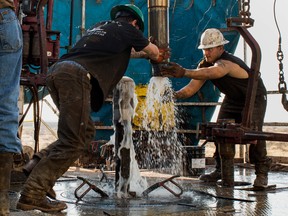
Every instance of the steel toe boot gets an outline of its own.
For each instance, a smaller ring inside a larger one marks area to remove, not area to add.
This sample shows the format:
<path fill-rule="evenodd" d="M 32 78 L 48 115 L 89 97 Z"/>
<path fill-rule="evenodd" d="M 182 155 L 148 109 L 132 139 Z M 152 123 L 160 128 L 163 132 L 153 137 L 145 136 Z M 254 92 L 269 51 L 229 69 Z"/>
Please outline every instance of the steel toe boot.
<path fill-rule="evenodd" d="M 255 168 L 256 180 L 255 178 L 253 186 L 256 187 L 266 188 L 268 185 L 268 172 L 270 171 L 272 163 L 272 159 L 271 158 L 267 158 L 267 160 L 263 162 L 255 163 Z"/>
<path fill-rule="evenodd" d="M 217 153 L 215 156 L 214 154 L 215 166 L 215 170 L 212 172 L 208 174 L 204 174 L 199 177 L 199 180 L 207 182 L 216 182 L 222 178 L 221 169 L 221 162 L 220 155 L 219 157 Z"/>
<path fill-rule="evenodd" d="M 9 196 L 10 182 L 11 172 L 13 161 L 13 154 L 11 153 L 0 153 L 0 216 L 9 216 L 9 212 L 10 205 Z"/>
<path fill-rule="evenodd" d="M 54 200 L 53 201 L 46 197 L 45 197 L 42 199 L 36 199 L 29 197 L 26 196 L 22 194 L 17 204 L 16 208 L 24 211 L 35 210 L 39 210 L 43 212 L 58 212 L 63 210 L 67 208 L 66 202 Z"/>
<path fill-rule="evenodd" d="M 34 168 L 38 163 L 40 160 L 41 159 L 37 156 L 33 156 L 33 158 L 32 159 L 28 161 L 28 163 L 23 166 L 23 170 L 24 174 L 28 177 Z M 56 194 L 52 187 L 47 193 L 46 195 L 50 198 L 52 199 L 56 199 Z"/>
<path fill-rule="evenodd" d="M 199 177 L 199 180 L 207 182 L 217 182 L 220 178 L 221 180 L 221 170 L 219 169 L 217 169 L 212 172 L 208 174 L 204 174 Z"/>
<path fill-rule="evenodd" d="M 266 188 L 268 185 L 268 175 L 266 174 L 259 174 L 256 176 L 256 180 L 255 178 L 253 186 L 256 187 Z"/>

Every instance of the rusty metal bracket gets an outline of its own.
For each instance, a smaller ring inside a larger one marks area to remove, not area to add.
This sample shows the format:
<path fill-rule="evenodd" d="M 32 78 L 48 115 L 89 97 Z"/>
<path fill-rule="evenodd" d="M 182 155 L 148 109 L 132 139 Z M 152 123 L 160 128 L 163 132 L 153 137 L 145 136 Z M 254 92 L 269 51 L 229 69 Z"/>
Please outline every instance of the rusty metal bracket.
<path fill-rule="evenodd" d="M 77 176 L 77 178 L 83 181 L 80 186 L 79 186 L 75 189 L 74 194 L 77 199 L 77 202 L 83 198 L 91 189 L 95 191 L 96 193 L 100 194 L 102 198 L 108 198 L 109 196 L 103 191 L 96 186 L 90 183 L 89 181 L 82 177 Z M 86 183 L 89 187 L 80 195 L 78 195 L 78 192 Z"/>
<path fill-rule="evenodd" d="M 202 139 L 213 142 L 216 140 L 220 139 L 225 142 L 227 143 L 236 144 L 256 144 L 255 140 L 260 140 L 281 141 L 288 142 L 288 135 L 286 134 L 278 133 L 274 133 L 258 131 L 254 131 L 248 128 L 244 127 L 240 124 L 234 123 L 203 123 L 199 125 L 199 138 Z"/>
<path fill-rule="evenodd" d="M 102 182 L 105 178 L 106 182 L 109 182 L 108 178 L 105 172 L 104 173 L 104 169 L 103 165 L 100 169 L 100 170 L 102 174 L 102 178 L 101 176 L 100 182 Z"/>
<path fill-rule="evenodd" d="M 174 178 L 179 177 L 180 177 L 179 175 L 175 175 L 167 179 L 160 182 L 156 183 L 145 190 L 142 194 L 144 197 L 148 197 L 148 194 L 158 188 L 162 186 L 163 187 L 175 196 L 177 197 L 181 197 L 180 196 L 183 192 L 183 190 L 181 186 L 174 181 L 173 180 Z M 164 184 L 168 182 L 170 182 L 176 186 L 180 191 L 181 192 L 177 193 L 169 188 L 170 187 L 168 187 Z"/>

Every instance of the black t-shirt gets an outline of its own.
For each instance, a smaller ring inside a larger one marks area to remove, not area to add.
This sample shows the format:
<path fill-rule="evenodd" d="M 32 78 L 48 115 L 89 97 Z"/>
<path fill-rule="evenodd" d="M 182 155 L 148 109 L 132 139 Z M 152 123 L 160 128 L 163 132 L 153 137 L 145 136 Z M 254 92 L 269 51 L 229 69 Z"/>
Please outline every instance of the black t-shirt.
<path fill-rule="evenodd" d="M 137 51 L 140 51 L 148 45 L 149 43 L 148 39 L 144 37 L 142 32 L 130 24 L 125 22 L 109 21 L 104 21 L 99 23 L 98 23 L 86 31 L 86 33 L 69 52 L 61 57 L 60 61 L 67 60 L 71 60 L 77 62 L 87 69 L 93 77 L 91 82 L 94 88 L 91 97 L 97 100 L 97 106 L 93 110 L 100 108 L 104 100 L 124 75 L 128 65 L 132 47 Z M 98 89 L 102 91 L 102 95 L 101 102 L 99 99 L 101 92 L 97 91 L 97 84 L 99 84 Z M 93 96 L 93 94 L 99 94 L 97 95 Z"/>
<path fill-rule="evenodd" d="M 229 111 L 233 110 L 236 112 L 240 112 L 242 111 L 245 104 L 249 79 L 250 78 L 243 78 L 243 79 L 232 77 L 228 75 L 226 75 L 220 78 L 211 80 L 214 85 L 223 93 L 225 94 L 225 98 L 222 104 L 221 109 L 224 110 L 229 110 Z M 229 60 L 230 61 L 237 64 L 242 68 L 247 71 L 248 75 L 249 74 L 253 73 L 249 67 L 239 58 L 233 55 L 226 52 L 224 52 L 219 59 Z M 258 99 L 261 100 L 262 96 L 267 94 L 266 93 L 266 89 L 264 85 L 263 80 L 259 76 L 258 83 L 256 90 L 256 94 L 255 103 L 257 103 Z"/>

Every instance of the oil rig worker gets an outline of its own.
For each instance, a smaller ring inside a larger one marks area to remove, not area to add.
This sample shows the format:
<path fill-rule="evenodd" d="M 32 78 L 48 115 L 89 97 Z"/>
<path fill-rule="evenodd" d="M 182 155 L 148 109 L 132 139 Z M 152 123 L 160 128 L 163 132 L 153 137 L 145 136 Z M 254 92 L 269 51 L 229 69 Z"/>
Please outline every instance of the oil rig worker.
<path fill-rule="evenodd" d="M 21 154 L 22 146 L 20 140 L 17 135 L 19 125 L 18 121 L 19 115 L 18 101 L 20 89 L 20 77 L 22 66 L 22 50 L 23 48 L 22 33 L 21 27 L 15 11 L 15 6 L 13 0 L 0 0 L 0 12 L 1 16 L 0 23 L 1 32 L 0 43 L 0 135 L 1 139 L 0 144 L 0 216 L 8 216 L 10 213 L 10 208 L 9 193 L 11 172 L 13 165 L 13 154 Z"/>
<path fill-rule="evenodd" d="M 48 199 L 46 195 L 55 196 L 55 192 L 51 192 L 56 180 L 64 174 L 68 169 L 79 157 L 83 152 L 86 145 L 89 145 L 94 138 L 95 131 L 93 122 L 90 116 L 91 111 L 97 112 L 102 106 L 104 101 L 123 76 L 128 66 L 132 49 L 137 57 L 142 57 L 147 58 L 160 63 L 163 59 L 163 51 L 159 50 L 157 46 L 149 41 L 143 34 L 144 28 L 144 18 L 140 9 L 136 6 L 132 4 L 114 6 L 110 12 L 111 20 L 100 22 L 88 29 L 86 33 L 67 54 L 64 54 L 55 64 L 50 67 L 47 77 L 46 84 L 53 100 L 59 111 L 58 134 L 58 140 L 36 154 L 24 168 L 29 175 L 28 179 L 25 183 L 19 200 L 17 204 L 17 208 L 25 211 L 35 209 L 45 212 L 54 212 L 61 211 L 67 208 L 66 203 L 55 199 Z"/>
<path fill-rule="evenodd" d="M 175 92 L 175 98 L 187 98 L 192 96 L 199 90 L 206 80 L 210 80 L 225 96 L 218 115 L 217 120 L 224 119 L 234 119 L 236 123 L 241 123 L 246 97 L 249 73 L 252 73 L 251 69 L 239 58 L 225 51 L 224 45 L 229 43 L 218 29 L 212 28 L 205 30 L 201 36 L 201 42 L 198 48 L 202 49 L 204 57 L 199 64 L 197 69 L 186 69 L 176 63 L 172 62 L 162 68 L 161 74 L 164 76 L 180 78 L 183 77 L 191 78 L 190 82 L 180 90 Z M 254 181 L 254 187 L 267 187 L 268 183 L 268 173 L 271 166 L 272 160 L 267 157 L 266 140 L 258 140 L 256 144 L 251 144 L 249 150 L 249 155 L 250 163 L 255 164 L 255 170 L 256 178 Z M 253 130 L 262 131 L 267 102 L 267 96 L 266 89 L 261 78 L 259 77 L 251 126 Z M 216 149 L 214 154 L 214 158 L 216 162 L 216 170 L 208 174 L 203 174 L 198 179 L 208 182 L 215 182 L 221 178 L 221 160 L 217 143 L 215 143 Z"/>

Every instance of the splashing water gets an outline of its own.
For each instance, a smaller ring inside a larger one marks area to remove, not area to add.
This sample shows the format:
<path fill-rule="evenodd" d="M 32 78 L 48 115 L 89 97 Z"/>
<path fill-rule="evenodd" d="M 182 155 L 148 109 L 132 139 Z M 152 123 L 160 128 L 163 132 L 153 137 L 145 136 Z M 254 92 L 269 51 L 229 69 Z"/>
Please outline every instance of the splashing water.
<path fill-rule="evenodd" d="M 135 108 L 137 104 L 137 98 L 135 92 L 135 84 L 132 79 L 127 77 L 123 77 L 123 79 L 117 84 L 116 89 L 119 93 L 118 106 L 119 110 L 114 110 L 114 114 L 120 116 L 116 117 L 123 127 L 124 132 L 123 134 L 123 138 L 120 144 L 120 148 L 118 150 L 117 154 L 121 161 L 121 155 L 122 157 L 121 151 L 128 151 L 130 155 L 129 174 L 129 178 L 123 177 L 120 169 L 117 191 L 117 197 L 119 198 L 124 197 L 128 197 L 128 191 L 135 191 L 137 196 L 140 196 L 142 192 L 146 189 L 148 185 L 146 179 L 140 175 L 140 171 L 137 162 L 135 158 L 135 153 L 132 136 L 133 131 L 132 126 L 132 119 L 135 112 Z"/>
<path fill-rule="evenodd" d="M 152 77 L 148 86 L 148 89 L 146 97 L 146 108 L 144 114 L 143 126 L 144 130 L 138 143 L 137 151 L 141 151 L 141 155 L 142 157 L 140 161 L 135 159 L 136 155 L 134 147 L 132 135 L 133 131 L 131 123 L 135 113 L 135 108 L 138 101 L 135 92 L 135 85 L 133 81 L 132 85 L 129 77 L 121 80 L 116 87 L 116 89 L 119 93 L 117 102 L 118 106 L 115 107 L 114 114 L 119 115 L 118 121 L 123 127 L 123 138 L 120 144 L 120 147 L 116 153 L 121 161 L 121 151 L 128 152 L 130 153 L 129 177 L 122 176 L 120 169 L 117 191 L 116 192 L 118 198 L 128 197 L 128 192 L 131 191 L 136 192 L 136 196 L 141 196 L 142 192 L 148 187 L 147 179 L 140 175 L 139 165 L 141 164 L 147 168 L 156 168 L 161 171 L 163 170 L 172 174 L 179 174 L 182 170 L 182 148 L 177 136 L 176 127 L 178 119 L 177 116 L 177 111 L 173 99 L 173 92 L 169 79 L 161 77 Z"/>
<path fill-rule="evenodd" d="M 146 96 L 146 108 L 143 114 L 143 126 L 144 130 L 141 135 L 141 144 L 139 141 L 137 151 L 139 151 L 139 155 L 138 162 L 141 167 L 151 169 L 157 169 L 160 171 L 167 171 L 172 174 L 180 174 L 182 170 L 182 147 L 177 135 L 177 121 L 180 121 L 177 115 L 178 112 L 173 99 L 173 92 L 170 80 L 165 77 L 152 77 L 149 83 Z"/>

